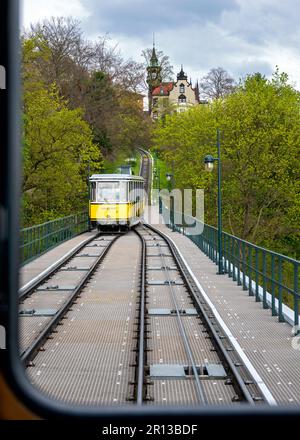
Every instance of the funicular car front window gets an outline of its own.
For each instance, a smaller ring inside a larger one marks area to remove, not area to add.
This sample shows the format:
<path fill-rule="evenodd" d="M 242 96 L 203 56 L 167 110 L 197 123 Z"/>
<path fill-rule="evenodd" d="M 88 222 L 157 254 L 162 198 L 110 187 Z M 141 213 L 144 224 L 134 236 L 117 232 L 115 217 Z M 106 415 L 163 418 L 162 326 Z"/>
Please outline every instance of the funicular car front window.
<path fill-rule="evenodd" d="M 120 200 L 120 182 L 98 182 L 97 189 L 97 201 L 100 202 L 119 202 Z"/>

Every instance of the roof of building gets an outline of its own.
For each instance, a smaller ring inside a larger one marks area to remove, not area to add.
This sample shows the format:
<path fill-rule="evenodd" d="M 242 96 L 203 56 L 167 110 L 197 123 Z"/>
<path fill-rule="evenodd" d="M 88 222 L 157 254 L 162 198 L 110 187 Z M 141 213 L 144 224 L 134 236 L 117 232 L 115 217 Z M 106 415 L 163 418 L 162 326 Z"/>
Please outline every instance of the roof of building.
<path fill-rule="evenodd" d="M 174 84 L 173 82 L 165 82 L 167 83 L 163 83 L 153 89 L 152 94 L 152 96 L 168 96 L 170 92 L 173 88 Z"/>
<path fill-rule="evenodd" d="M 187 80 L 187 76 L 184 72 L 183 69 L 183 65 L 181 65 L 181 70 L 177 75 L 177 80 Z"/>

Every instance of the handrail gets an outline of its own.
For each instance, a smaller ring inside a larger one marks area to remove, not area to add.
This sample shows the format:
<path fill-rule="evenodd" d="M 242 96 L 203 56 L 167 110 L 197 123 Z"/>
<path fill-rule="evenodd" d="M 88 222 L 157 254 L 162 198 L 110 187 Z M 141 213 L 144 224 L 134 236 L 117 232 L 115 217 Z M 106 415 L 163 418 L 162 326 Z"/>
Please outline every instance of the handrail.
<path fill-rule="evenodd" d="M 89 226 L 89 219 L 87 211 L 82 212 L 57 219 L 41 224 L 21 229 L 20 234 L 21 263 L 22 265 L 36 258 L 45 252 L 56 246 L 62 242 L 88 230 Z"/>
<path fill-rule="evenodd" d="M 223 231 L 222 234 L 222 251 L 223 265 L 225 273 L 235 281 L 258 302 L 262 301 L 263 308 L 270 308 L 273 316 L 278 316 L 278 320 L 282 322 L 286 320 L 286 315 L 282 312 L 284 307 L 292 309 L 293 313 L 292 321 L 295 326 L 299 326 L 299 303 L 300 261 L 254 244 Z M 168 227 L 187 236 L 214 262 L 218 265 L 218 251 L 217 228 L 206 224 L 191 216 L 176 211 L 170 215 L 168 207 L 163 205 L 162 213 Z M 193 222 L 198 223 L 202 230 L 201 234 L 192 234 L 188 227 L 188 221 L 190 225 Z M 174 218 L 181 218 L 185 220 L 183 224 L 174 223 Z"/>

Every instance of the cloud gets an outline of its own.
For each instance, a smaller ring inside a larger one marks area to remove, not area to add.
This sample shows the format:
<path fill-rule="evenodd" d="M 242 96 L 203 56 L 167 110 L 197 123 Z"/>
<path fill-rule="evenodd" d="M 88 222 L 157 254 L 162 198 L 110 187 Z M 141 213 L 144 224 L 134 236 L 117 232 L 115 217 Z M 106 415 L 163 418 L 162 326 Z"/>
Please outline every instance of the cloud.
<path fill-rule="evenodd" d="M 269 77 L 277 65 L 291 76 L 292 81 L 297 81 L 300 76 L 300 30 L 299 26 L 300 12 L 297 0 L 151 0 L 101 0 L 50 0 L 46 2 L 35 0 L 25 0 L 25 23 L 51 15 L 72 15 L 81 20 L 83 30 L 88 38 L 95 38 L 108 32 L 114 44 L 118 43 L 124 58 L 132 58 L 141 61 L 140 54 L 143 49 L 152 45 L 152 33 L 155 32 L 156 46 L 169 56 L 175 72 L 179 72 L 181 62 L 187 74 L 195 80 L 205 74 L 210 68 L 221 66 L 237 79 L 249 73 L 259 71 Z"/>
<path fill-rule="evenodd" d="M 50 18 L 52 16 L 72 16 L 78 19 L 87 19 L 90 15 L 89 10 L 84 7 L 83 3 L 79 0 L 67 0 L 63 1 L 59 0 L 21 0 L 21 28 L 28 28 L 30 24 L 39 21 L 41 21 L 46 18 Z"/>
<path fill-rule="evenodd" d="M 140 36 L 151 35 L 153 31 L 161 31 L 167 29 L 173 29 L 184 24 L 186 28 L 193 23 L 202 24 L 207 20 L 217 20 L 225 10 L 231 10 L 238 7 L 235 0 L 203 0 L 199 1 L 195 0 L 154 0 L 150 1 L 144 0 L 108 0 L 105 5 L 97 0 L 82 0 L 82 4 L 88 9 L 93 11 L 91 19 L 89 21 L 89 27 L 94 32 L 100 28 L 106 32 L 123 34 L 127 36 L 139 35 Z"/>

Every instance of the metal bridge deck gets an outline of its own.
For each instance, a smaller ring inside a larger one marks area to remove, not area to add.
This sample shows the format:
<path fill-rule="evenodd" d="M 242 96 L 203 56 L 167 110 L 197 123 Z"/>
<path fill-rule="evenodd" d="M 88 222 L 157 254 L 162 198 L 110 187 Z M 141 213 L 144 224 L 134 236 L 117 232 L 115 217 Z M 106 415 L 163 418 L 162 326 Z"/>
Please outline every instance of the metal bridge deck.
<path fill-rule="evenodd" d="M 20 286 L 24 285 L 30 281 L 44 270 L 48 268 L 52 264 L 56 262 L 59 258 L 63 256 L 70 251 L 75 247 L 89 238 L 95 235 L 95 232 L 86 232 L 64 242 L 28 263 L 21 268 L 20 273 Z"/>
<path fill-rule="evenodd" d="M 190 239 L 177 232 L 173 232 L 163 224 L 154 226 L 170 237 L 175 243 L 218 313 L 250 362 L 270 391 L 277 404 L 300 404 L 300 344 L 298 350 L 292 347 L 292 328 L 289 323 L 278 323 L 278 317 L 272 316 L 270 310 L 262 308 L 261 302 L 255 302 L 254 298 L 249 296 L 247 291 L 243 291 L 228 275 L 217 275 L 217 266 L 203 253 L 197 247 Z"/>
<path fill-rule="evenodd" d="M 270 310 L 264 310 L 261 305 L 252 297 L 226 275 L 216 275 L 217 267 L 209 258 L 198 249 L 194 243 L 186 237 L 178 233 L 170 231 L 166 226 L 161 225 L 157 227 L 170 237 L 175 243 L 219 315 L 264 383 L 278 404 L 290 404 L 294 405 L 300 403 L 300 351 L 292 348 L 292 327 L 286 323 L 279 323 L 276 317 L 272 317 Z M 25 266 L 21 270 L 22 285 L 27 282 L 91 235 L 91 233 L 86 233 L 72 239 L 58 246 Z M 151 307 L 171 307 L 167 301 L 160 301 L 165 295 L 156 298 L 153 294 Z M 153 392 L 157 395 L 164 392 L 164 381 L 155 380 Z M 182 386 L 182 381 L 176 380 L 174 384 L 175 394 L 181 393 L 177 388 Z M 164 399 L 173 391 L 168 391 L 161 397 L 161 401 L 167 404 L 171 402 Z M 156 267 L 159 262 L 154 256 L 151 260 L 151 266 Z M 206 356 L 210 349 L 203 346 L 202 356 Z M 151 320 L 160 322 L 159 316 L 152 316 Z M 187 320 L 192 324 L 195 318 L 191 317 Z M 149 291 L 156 287 L 148 285 Z M 160 286 L 159 290 L 164 291 L 165 286 Z M 187 391 L 187 388 L 182 394 L 182 399 Z M 29 328 L 27 337 L 31 337 Z M 110 283 L 109 276 L 105 282 Z M 184 386 L 188 387 L 186 380 Z M 193 399 L 191 394 L 189 402 Z M 152 253 L 156 253 L 154 247 Z M 180 285 L 176 289 L 180 290 Z M 154 344 L 153 349 L 157 349 Z M 170 347 L 166 347 L 166 352 Z M 215 386 L 220 386 L 218 382 Z M 197 338 L 195 334 L 195 343 Z M 175 397 L 172 401 L 176 401 Z"/>
<path fill-rule="evenodd" d="M 99 269 L 92 277 L 66 316 L 60 331 L 52 336 L 44 345 L 45 351 L 39 352 L 34 360 L 34 365 L 26 369 L 31 382 L 46 395 L 68 403 L 90 405 L 104 405 L 125 404 L 130 396 L 128 384 L 134 380 L 134 369 L 132 365 L 135 360 L 135 351 L 136 344 L 134 329 L 139 280 L 140 243 L 136 235 L 131 232 L 121 238 L 106 256 Z"/>

